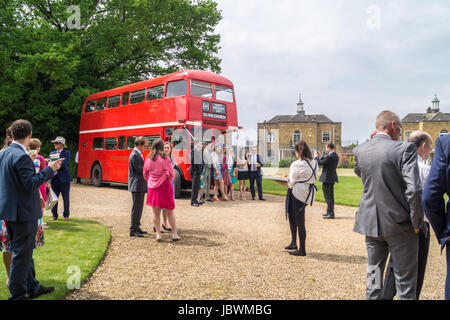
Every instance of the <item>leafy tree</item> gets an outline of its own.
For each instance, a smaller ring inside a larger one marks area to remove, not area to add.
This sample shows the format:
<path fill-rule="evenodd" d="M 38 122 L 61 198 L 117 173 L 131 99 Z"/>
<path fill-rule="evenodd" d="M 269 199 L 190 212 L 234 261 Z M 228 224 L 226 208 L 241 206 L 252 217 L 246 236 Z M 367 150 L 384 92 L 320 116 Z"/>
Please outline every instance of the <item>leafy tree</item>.
<path fill-rule="evenodd" d="M 29 119 L 33 124 L 33 136 L 40 138 L 43 143 L 43 154 L 53 149 L 49 141 L 57 135 L 65 136 L 70 150 L 77 151 L 79 122 L 83 102 L 89 94 L 184 69 L 201 69 L 219 73 L 221 60 L 218 55 L 220 35 L 213 32 L 222 17 L 214 0 L 193 1 L 189 0 L 78 0 L 68 1 L 46 0 L 0 0 L 0 128 L 3 132 L 12 121 L 21 118 Z M 71 5 L 79 6 L 80 25 L 73 29 L 75 12 L 68 10 Z"/>

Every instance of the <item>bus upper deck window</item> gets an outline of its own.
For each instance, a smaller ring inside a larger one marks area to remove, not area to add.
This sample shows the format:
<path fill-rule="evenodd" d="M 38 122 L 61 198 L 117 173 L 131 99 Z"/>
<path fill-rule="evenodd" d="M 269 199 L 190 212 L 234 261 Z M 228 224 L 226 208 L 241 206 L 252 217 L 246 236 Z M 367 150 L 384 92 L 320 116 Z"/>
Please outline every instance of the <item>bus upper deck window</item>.
<path fill-rule="evenodd" d="M 95 111 L 95 100 L 91 100 L 86 103 L 85 112 L 86 113 L 92 112 Z"/>
<path fill-rule="evenodd" d="M 164 95 L 164 85 L 159 85 L 161 86 L 157 86 L 148 88 L 147 93 L 147 101 L 162 99 Z"/>
<path fill-rule="evenodd" d="M 182 96 L 186 95 L 187 91 L 187 84 L 186 80 L 179 80 L 181 81 L 176 81 L 168 83 L 167 85 L 167 89 L 166 98 L 173 97 Z"/>
<path fill-rule="evenodd" d="M 98 99 L 97 102 L 96 108 L 97 112 L 99 110 L 104 110 L 106 107 L 107 102 L 107 98 L 106 97 L 104 98 Z"/>
<path fill-rule="evenodd" d="M 109 97 L 108 102 L 108 108 L 114 108 L 119 106 L 120 104 L 120 95 L 116 95 L 118 96 Z"/>
<path fill-rule="evenodd" d="M 219 100 L 227 102 L 233 102 L 233 90 L 234 89 L 226 87 L 217 85 L 215 87 L 215 92 L 216 100 Z"/>
<path fill-rule="evenodd" d="M 129 101 L 129 95 L 130 95 L 128 91 L 127 93 L 123 93 L 122 98 L 122 106 L 124 106 L 128 105 Z"/>
<path fill-rule="evenodd" d="M 141 90 L 139 90 L 137 91 L 131 92 L 130 97 L 130 104 L 134 104 L 144 102 L 145 100 L 145 89 Z"/>
<path fill-rule="evenodd" d="M 191 83 L 191 95 L 210 99 L 212 98 L 212 84 L 198 81 L 191 80 L 190 85 Z"/>

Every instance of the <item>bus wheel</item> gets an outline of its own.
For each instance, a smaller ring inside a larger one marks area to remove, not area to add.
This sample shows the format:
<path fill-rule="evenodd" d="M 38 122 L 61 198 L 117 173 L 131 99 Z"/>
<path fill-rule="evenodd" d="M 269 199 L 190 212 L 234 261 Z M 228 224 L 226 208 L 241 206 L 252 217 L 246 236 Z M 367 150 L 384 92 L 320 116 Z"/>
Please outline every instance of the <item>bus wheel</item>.
<path fill-rule="evenodd" d="M 177 170 L 173 170 L 175 171 L 174 184 L 175 198 L 180 198 L 181 194 L 181 175 L 179 171 Z"/>
<path fill-rule="evenodd" d="M 102 185 L 102 170 L 100 165 L 99 164 L 95 164 L 92 170 L 92 181 L 94 186 L 97 187 L 101 187 Z"/>

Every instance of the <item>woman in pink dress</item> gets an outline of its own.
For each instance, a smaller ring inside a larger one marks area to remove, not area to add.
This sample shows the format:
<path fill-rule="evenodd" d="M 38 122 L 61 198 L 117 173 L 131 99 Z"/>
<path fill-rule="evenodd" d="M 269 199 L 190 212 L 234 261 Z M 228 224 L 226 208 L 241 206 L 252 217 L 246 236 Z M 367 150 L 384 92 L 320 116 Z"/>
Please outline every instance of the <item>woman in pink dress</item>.
<path fill-rule="evenodd" d="M 164 152 L 164 142 L 160 139 L 154 141 L 150 153 L 145 162 L 143 173 L 148 184 L 147 199 L 147 205 L 151 206 L 153 211 L 153 221 L 156 232 L 156 240 L 161 241 L 160 219 L 161 209 L 162 208 L 166 209 L 172 229 L 172 239 L 175 241 L 181 239 L 177 233 L 176 226 L 176 221 L 173 212 L 175 208 L 174 193 L 171 182 L 174 178 L 174 173 L 171 160 Z"/>

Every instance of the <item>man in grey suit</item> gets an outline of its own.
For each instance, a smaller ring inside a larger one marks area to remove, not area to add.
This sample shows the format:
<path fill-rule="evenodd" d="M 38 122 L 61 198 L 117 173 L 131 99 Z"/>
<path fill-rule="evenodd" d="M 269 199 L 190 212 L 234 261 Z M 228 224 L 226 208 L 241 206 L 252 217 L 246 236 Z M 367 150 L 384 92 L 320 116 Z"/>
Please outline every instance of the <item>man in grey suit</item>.
<path fill-rule="evenodd" d="M 355 161 L 355 173 L 362 178 L 363 186 L 363 192 L 355 222 L 354 231 L 365 235 L 368 259 L 366 298 L 370 300 L 380 299 L 383 275 L 388 254 L 392 256 L 398 299 L 407 300 L 416 300 L 418 252 L 418 234 L 423 225 L 423 211 L 421 203 L 422 192 L 417 159 L 416 147 L 413 143 L 397 141 L 400 137 L 402 125 L 399 117 L 391 111 L 384 111 L 377 117 L 376 124 L 377 133 L 371 140 L 362 144 L 354 149 Z"/>
<path fill-rule="evenodd" d="M 129 159 L 128 189 L 132 194 L 133 204 L 131 214 L 131 218 L 130 237 L 145 237 L 142 235 L 148 233 L 140 229 L 140 222 L 144 205 L 145 195 L 147 191 L 147 183 L 143 175 L 144 160 L 143 153 L 148 146 L 148 140 L 143 137 L 137 137 L 134 143 L 135 147 L 131 153 Z"/>

